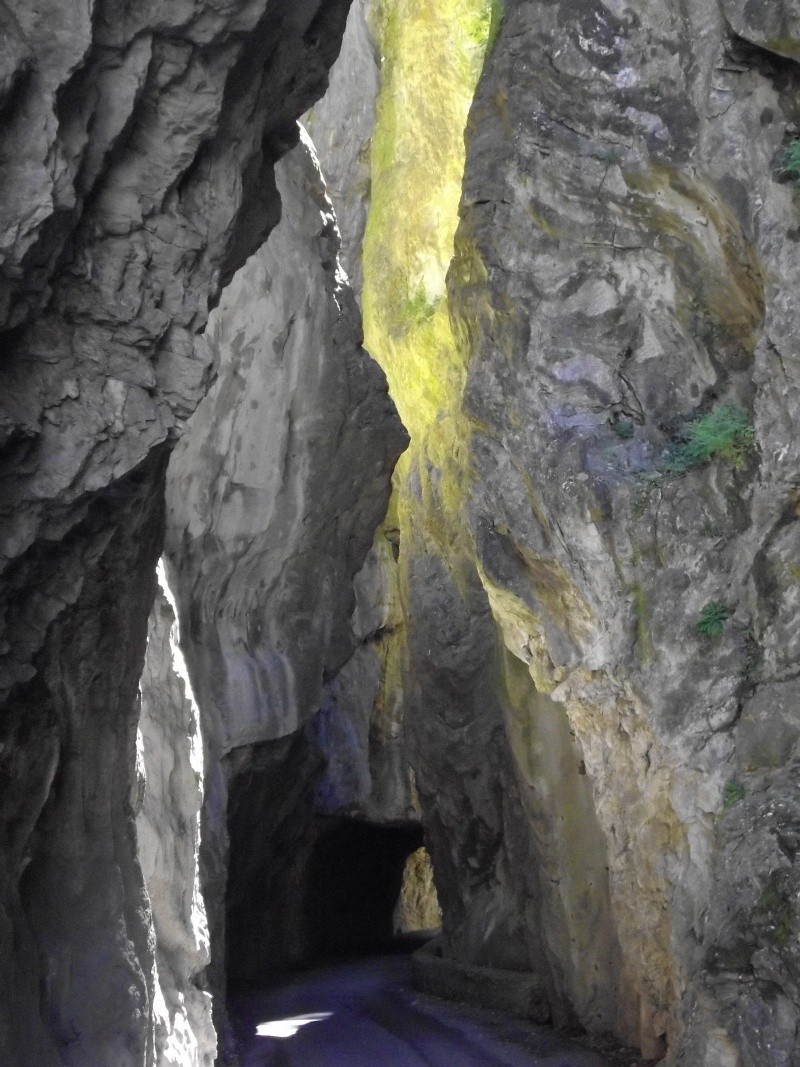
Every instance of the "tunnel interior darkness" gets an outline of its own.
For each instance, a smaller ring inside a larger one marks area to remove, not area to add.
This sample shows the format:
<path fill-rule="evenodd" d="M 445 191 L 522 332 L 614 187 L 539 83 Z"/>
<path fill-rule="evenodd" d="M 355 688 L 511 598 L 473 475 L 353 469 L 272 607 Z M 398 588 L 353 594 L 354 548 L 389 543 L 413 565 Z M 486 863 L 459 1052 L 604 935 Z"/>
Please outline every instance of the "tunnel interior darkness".
<path fill-rule="evenodd" d="M 379 825 L 340 815 L 321 814 L 316 799 L 323 766 L 309 729 L 291 737 L 254 747 L 244 771 L 231 777 L 228 807 L 229 856 L 225 909 L 226 972 L 229 990 L 251 988 L 275 983 L 297 966 L 332 958 L 362 955 L 384 950 L 392 939 L 394 912 L 401 890 L 406 859 L 423 844 L 423 830 L 417 823 Z"/>
<path fill-rule="evenodd" d="M 367 953 L 385 948 L 392 940 L 394 912 L 401 890 L 406 859 L 423 844 L 422 828 L 418 825 L 380 826 L 354 820 L 343 820 L 321 834 L 311 855 L 305 899 L 305 916 L 308 926 L 312 956 L 317 959 Z"/>

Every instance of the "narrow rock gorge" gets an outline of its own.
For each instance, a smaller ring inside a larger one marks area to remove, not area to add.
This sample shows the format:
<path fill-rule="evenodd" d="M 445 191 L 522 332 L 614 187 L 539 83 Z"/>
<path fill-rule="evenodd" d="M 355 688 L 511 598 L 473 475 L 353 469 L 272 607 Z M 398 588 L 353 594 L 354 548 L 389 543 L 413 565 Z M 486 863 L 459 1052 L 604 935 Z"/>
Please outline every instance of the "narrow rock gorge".
<path fill-rule="evenodd" d="M 396 930 L 442 928 L 413 962 L 419 988 L 525 1016 L 675 1067 L 796 1067 L 800 1061 L 800 332 L 793 309 L 800 276 L 800 3 L 790 0 L 190 0 L 0 1 L 0 628 L 0 1058 L 14 1067 L 201 1067 L 238 1061 L 225 990 L 258 987 L 317 957 L 377 949 Z"/>

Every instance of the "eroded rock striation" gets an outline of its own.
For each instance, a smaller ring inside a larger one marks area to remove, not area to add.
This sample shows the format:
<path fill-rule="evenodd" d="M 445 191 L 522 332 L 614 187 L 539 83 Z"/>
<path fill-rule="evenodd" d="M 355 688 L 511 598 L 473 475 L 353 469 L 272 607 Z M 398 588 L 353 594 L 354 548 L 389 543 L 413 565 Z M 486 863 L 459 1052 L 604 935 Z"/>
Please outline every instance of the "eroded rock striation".
<path fill-rule="evenodd" d="M 380 58 L 376 33 L 378 6 L 375 0 L 354 0 L 348 18 L 340 54 L 331 72 L 330 83 L 325 95 L 303 119 L 321 162 L 328 192 L 334 206 L 342 242 L 340 260 L 359 302 L 363 288 L 362 247 L 370 206 L 371 166 L 371 143 L 375 127 L 376 107 L 380 84 Z"/>
<path fill-rule="evenodd" d="M 137 689 L 163 533 L 164 472 L 171 443 L 207 388 L 212 360 L 201 337 L 210 301 L 264 239 L 280 214 L 272 165 L 297 140 L 295 120 L 320 94 L 340 42 L 348 6 L 344 0 L 147 3 L 103 0 L 77 7 L 50 0 L 0 4 L 0 142 L 0 330 L 2 339 L 0 453 L 2 643 L 0 647 L 2 859 L 0 863 L 0 1042 L 6 1061 L 42 1065 L 151 1063 L 153 1049 L 153 947 L 147 899 L 137 856 L 131 791 L 135 778 Z"/>

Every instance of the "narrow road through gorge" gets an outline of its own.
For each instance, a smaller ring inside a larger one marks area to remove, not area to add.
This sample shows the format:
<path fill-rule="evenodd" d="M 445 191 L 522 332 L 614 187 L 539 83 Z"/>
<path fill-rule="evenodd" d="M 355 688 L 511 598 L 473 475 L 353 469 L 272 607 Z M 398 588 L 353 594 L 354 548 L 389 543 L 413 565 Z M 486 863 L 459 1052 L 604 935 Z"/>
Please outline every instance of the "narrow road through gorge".
<path fill-rule="evenodd" d="M 355 962 L 334 964 L 303 973 L 281 987 L 265 992 L 241 994 L 232 999 L 229 1007 L 243 1067 L 630 1067 L 634 1065 L 633 1057 L 604 1056 L 573 1044 L 549 1030 L 421 995 L 412 989 L 408 956 L 385 956 Z"/>

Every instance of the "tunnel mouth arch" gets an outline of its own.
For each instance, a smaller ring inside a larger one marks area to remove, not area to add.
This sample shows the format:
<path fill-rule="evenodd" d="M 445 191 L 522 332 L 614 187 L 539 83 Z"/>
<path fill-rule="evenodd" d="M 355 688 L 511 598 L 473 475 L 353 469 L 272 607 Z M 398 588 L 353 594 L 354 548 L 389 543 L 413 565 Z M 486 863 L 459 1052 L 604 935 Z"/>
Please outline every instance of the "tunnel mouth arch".
<path fill-rule="evenodd" d="M 396 933 L 396 915 L 408 859 L 424 845 L 423 827 L 418 821 L 376 822 L 357 816 L 318 814 L 301 802 L 292 814 L 272 822 L 269 810 L 233 806 L 241 818 L 231 825 L 225 927 L 227 988 L 231 993 L 279 983 L 294 971 L 322 964 L 413 948 L 425 941 L 425 935 Z"/>

